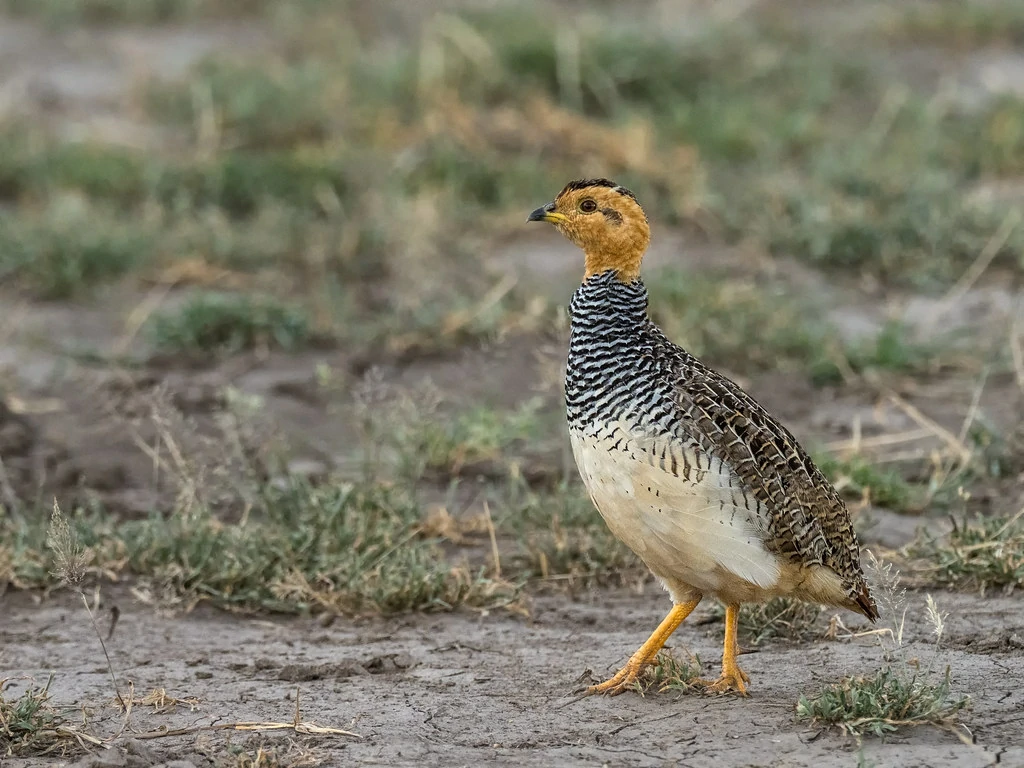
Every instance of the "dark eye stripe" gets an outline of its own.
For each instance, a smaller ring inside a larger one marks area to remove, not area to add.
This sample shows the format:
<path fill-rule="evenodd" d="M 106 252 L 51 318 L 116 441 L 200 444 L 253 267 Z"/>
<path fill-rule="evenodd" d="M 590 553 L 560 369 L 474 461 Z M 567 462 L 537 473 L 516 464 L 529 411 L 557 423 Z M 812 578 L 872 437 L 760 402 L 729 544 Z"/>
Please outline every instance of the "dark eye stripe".
<path fill-rule="evenodd" d="M 614 209 L 610 208 L 604 208 L 600 211 L 610 222 L 617 225 L 622 223 L 623 219 L 622 215 Z"/>

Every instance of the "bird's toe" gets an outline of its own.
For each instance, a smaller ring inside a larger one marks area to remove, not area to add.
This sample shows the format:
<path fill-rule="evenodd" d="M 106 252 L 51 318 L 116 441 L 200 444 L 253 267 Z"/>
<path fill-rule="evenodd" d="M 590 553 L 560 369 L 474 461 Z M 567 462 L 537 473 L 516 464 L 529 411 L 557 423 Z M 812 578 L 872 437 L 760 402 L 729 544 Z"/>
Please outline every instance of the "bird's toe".
<path fill-rule="evenodd" d="M 737 667 L 735 670 L 725 673 L 717 680 L 698 680 L 693 683 L 696 687 L 699 687 L 708 692 L 715 693 L 736 693 L 744 697 L 748 696 L 746 685 L 749 681 L 749 676 Z"/>

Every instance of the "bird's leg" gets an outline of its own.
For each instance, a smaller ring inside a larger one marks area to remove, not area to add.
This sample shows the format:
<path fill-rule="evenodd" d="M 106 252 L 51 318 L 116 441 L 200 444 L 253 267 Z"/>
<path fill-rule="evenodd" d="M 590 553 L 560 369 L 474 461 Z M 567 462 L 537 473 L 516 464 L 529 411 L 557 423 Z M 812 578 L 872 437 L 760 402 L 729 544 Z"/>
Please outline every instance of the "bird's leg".
<path fill-rule="evenodd" d="M 739 604 L 731 604 L 726 607 L 725 625 L 725 635 L 722 666 L 722 676 L 716 681 L 699 680 L 695 683 L 710 691 L 719 692 L 734 691 L 747 696 L 745 683 L 749 682 L 749 677 L 737 664 L 736 659 L 738 652 L 737 632 L 738 626 Z"/>
<path fill-rule="evenodd" d="M 697 606 L 701 600 L 701 596 L 687 603 L 675 604 L 670 612 L 648 639 L 630 658 L 622 669 L 607 681 L 589 687 L 586 691 L 587 695 L 598 693 L 617 695 L 631 688 L 644 668 L 652 661 L 671 635 Z"/>

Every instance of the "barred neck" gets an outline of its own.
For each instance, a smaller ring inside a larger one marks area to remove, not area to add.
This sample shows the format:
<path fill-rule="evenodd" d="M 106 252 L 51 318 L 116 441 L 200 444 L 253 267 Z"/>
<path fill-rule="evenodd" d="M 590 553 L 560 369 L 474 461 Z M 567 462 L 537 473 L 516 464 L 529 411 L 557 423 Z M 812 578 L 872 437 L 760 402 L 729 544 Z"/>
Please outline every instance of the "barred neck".
<path fill-rule="evenodd" d="M 609 321 L 618 326 L 628 326 L 644 324 L 647 320 L 648 298 L 647 289 L 640 278 L 626 284 L 622 282 L 614 270 L 609 270 L 587 277 L 573 294 L 570 306 L 573 327 L 591 327 L 597 324 L 606 325 Z"/>
<path fill-rule="evenodd" d="M 651 351 L 656 340 L 654 329 L 647 316 L 647 291 L 639 279 L 629 283 L 622 283 L 614 272 L 608 271 L 587 278 L 574 293 L 571 304 L 572 322 L 566 376 L 566 407 L 570 429 L 582 429 L 623 418 L 645 422 L 668 418 L 670 398 L 658 373 L 658 364 Z"/>

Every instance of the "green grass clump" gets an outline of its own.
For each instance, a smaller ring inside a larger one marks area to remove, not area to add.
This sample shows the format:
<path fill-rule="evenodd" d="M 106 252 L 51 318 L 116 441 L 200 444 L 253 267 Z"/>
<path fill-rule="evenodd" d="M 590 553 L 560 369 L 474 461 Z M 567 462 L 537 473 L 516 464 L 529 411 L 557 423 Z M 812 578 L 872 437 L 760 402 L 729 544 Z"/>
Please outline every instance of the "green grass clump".
<path fill-rule="evenodd" d="M 934 365 L 939 358 L 939 350 L 935 346 L 917 342 L 910 338 L 910 331 L 904 324 L 897 322 L 888 322 L 875 337 L 847 345 L 843 352 L 849 367 L 858 374 L 873 369 L 894 372 L 910 372 L 924 370 Z"/>
<path fill-rule="evenodd" d="M 963 195 L 962 188 L 971 172 L 964 168 L 960 179 L 944 168 L 930 168 L 926 158 L 894 172 L 890 164 L 899 161 L 885 153 L 871 163 L 848 169 L 828 168 L 829 155 L 839 148 L 822 147 L 824 165 L 790 182 L 771 177 L 753 179 L 730 199 L 731 207 L 723 211 L 723 221 L 733 234 L 753 236 L 777 256 L 793 256 L 823 267 L 870 273 L 882 281 L 922 288 L 951 283 L 976 259 L 1010 211 L 1009 204 L 976 202 Z M 995 254 L 1000 262 L 1019 269 L 1023 234 L 1015 230 Z M 967 160 L 973 167 L 982 159 Z"/>
<path fill-rule="evenodd" d="M 873 505 L 886 508 L 896 512 L 908 512 L 920 509 L 926 497 L 923 489 L 915 487 L 895 471 L 882 469 L 859 456 L 843 459 L 829 455 L 815 459 L 817 465 L 844 496 L 861 500 L 866 498 Z"/>
<path fill-rule="evenodd" d="M 151 114 L 162 122 L 198 131 L 208 111 L 216 120 L 221 140 L 228 146 L 260 149 L 322 141 L 333 132 L 330 93 L 331 79 L 315 59 L 296 63 L 262 61 L 257 65 L 221 58 L 203 60 L 193 71 L 187 84 L 165 84 L 153 86 L 148 95 Z M 201 140 L 201 136 L 193 135 L 192 140 Z"/>
<path fill-rule="evenodd" d="M 1010 590 L 1024 586 L 1024 527 L 1020 514 L 1013 518 L 980 518 L 975 521 L 960 520 L 946 537 L 938 538 L 922 534 L 909 548 L 909 554 L 923 561 L 921 572 L 936 584 L 961 589 L 985 589 L 999 588 Z"/>
<path fill-rule="evenodd" d="M 654 115 L 666 133 L 692 141 L 710 156 L 742 161 L 753 159 L 767 149 L 794 152 L 815 136 L 821 126 L 817 115 L 837 102 L 841 94 L 862 94 L 869 85 L 864 67 L 855 62 L 825 53 L 804 38 L 776 29 L 755 31 L 741 25 L 715 28 L 684 41 L 634 26 L 598 24 L 582 26 L 579 32 L 580 62 L 570 79 L 561 65 L 555 31 L 542 14 L 500 13 L 467 17 L 487 42 L 493 57 L 485 67 L 475 66 L 472 60 L 452 52 L 445 75 L 447 81 L 484 102 L 525 90 L 544 91 L 553 99 L 589 115 L 614 118 L 637 112 Z"/>
<path fill-rule="evenodd" d="M 30 124 L 14 123 L 0 128 L 0 197 L 7 199 L 29 198 L 38 201 L 62 192 L 77 192 L 95 201 L 105 201 L 116 206 L 127 206 L 145 196 L 147 177 L 153 174 L 156 160 L 144 158 L 138 153 L 96 142 L 64 142 L 51 139 Z"/>
<path fill-rule="evenodd" d="M 42 212 L 20 212 L 0 211 L 0 282 L 11 280 L 21 285 L 31 294 L 44 299 L 67 299 L 114 280 L 148 262 L 156 245 L 153 231 L 144 224 L 116 214 L 103 207 L 96 209 L 75 196 L 55 198 Z"/>
<path fill-rule="evenodd" d="M 359 171 L 359 163 L 342 148 L 313 146 L 281 140 L 280 145 L 250 148 L 233 144 L 208 156 L 183 158 L 153 154 L 96 142 L 66 142 L 50 137 L 29 125 L 16 124 L 0 130 L 0 199 L 45 203 L 55 195 L 69 191 L 117 210 L 136 211 L 142 203 L 157 204 L 168 213 L 196 215 L 211 207 L 234 219 L 251 218 L 267 203 L 286 205 L 303 211 L 323 214 L 322 204 L 332 196 L 347 201 Z M 279 130 L 256 116 L 252 122 L 266 132 Z"/>
<path fill-rule="evenodd" d="M 180 308 L 153 316 L 149 327 L 151 339 L 156 349 L 162 352 L 212 352 L 228 354 L 250 349 L 271 347 L 294 351 L 309 342 L 311 334 L 308 316 L 301 310 L 266 297 L 211 293 L 201 293 L 188 298 Z"/>
<path fill-rule="evenodd" d="M 436 414 L 425 414 L 399 440 L 404 474 L 411 477 L 422 477 L 425 473 L 449 477 L 459 476 L 466 468 L 488 464 L 507 466 L 515 461 L 514 450 L 521 454 L 524 444 L 537 436 L 540 428 L 539 409 L 543 402 L 539 399 L 532 399 L 511 412 L 480 405 L 458 413 L 449 418 Z"/>
<path fill-rule="evenodd" d="M 621 583 L 638 575 L 643 578 L 646 570 L 637 557 L 612 535 L 587 494 L 578 483 L 563 482 L 551 490 L 534 491 L 519 483 L 510 485 L 505 498 L 495 503 L 498 530 L 510 536 L 516 543 L 517 549 L 514 555 L 505 558 L 515 572 L 526 578 L 544 581 L 551 579 L 563 584 Z"/>
<path fill-rule="evenodd" d="M 638 692 L 643 693 L 648 690 L 654 689 L 660 692 L 673 691 L 688 691 L 693 690 L 695 682 L 701 678 L 702 667 L 700 659 L 695 654 L 683 660 L 677 659 L 673 653 L 664 650 L 659 652 L 654 663 L 645 668 L 635 685 Z"/>
<path fill-rule="evenodd" d="M 743 371 L 802 367 L 824 355 L 831 333 L 820 312 L 796 297 L 750 280 L 711 278 L 674 269 L 665 269 L 648 279 L 652 315 L 672 340 L 709 363 Z"/>
<path fill-rule="evenodd" d="M 994 45 L 1024 45 L 1024 7 L 1013 0 L 996 0 L 992 2 L 960 2 L 956 0 L 934 0 L 925 4 L 912 3 L 885 24 L 885 33 L 893 40 L 900 42 L 930 43 L 968 49 Z"/>
<path fill-rule="evenodd" d="M 0 0 L 0 9 L 12 15 L 40 18 L 50 24 L 61 27 L 79 23 L 158 23 L 183 20 L 201 16 L 213 16 L 230 17 L 239 14 L 257 13 L 268 7 L 268 0 Z"/>
<path fill-rule="evenodd" d="M 930 595 L 925 596 L 926 618 L 934 643 L 933 659 L 922 665 L 919 654 L 910 658 L 904 639 L 908 615 L 907 592 L 900 584 L 900 574 L 889 564 L 883 564 L 869 552 L 867 558 L 867 573 L 879 611 L 883 631 L 877 635 L 888 663 L 873 674 L 850 677 L 824 688 L 814 696 L 801 696 L 797 706 L 798 718 L 835 725 L 850 733 L 882 736 L 904 727 L 929 724 L 948 725 L 954 722 L 957 714 L 969 704 L 969 698 L 952 694 L 950 666 L 940 674 L 934 669 L 944 632 L 944 615 Z"/>
<path fill-rule="evenodd" d="M 421 509 L 405 493 L 371 485 L 310 487 L 296 480 L 282 490 L 268 489 L 260 501 L 261 514 L 237 523 L 224 523 L 204 511 L 125 522 L 100 512 L 80 512 L 68 518 L 88 573 L 135 575 L 162 593 L 189 602 L 206 599 L 218 605 L 290 613 L 315 611 L 392 613 L 413 610 L 447 610 L 464 603 L 488 605 L 512 595 L 510 586 L 484 578 L 483 573 L 448 561 L 434 541 L 419 536 Z M 54 554 L 45 547 L 46 526 L 0 519 L 0 532 L 8 543 L 6 567 L 15 585 L 24 588 L 54 585 Z"/>
<path fill-rule="evenodd" d="M 783 639 L 795 641 L 806 640 L 815 634 L 815 626 L 822 609 L 818 605 L 794 599 L 782 597 L 773 599 L 761 604 L 742 604 L 738 620 L 739 631 L 756 647 L 768 639 Z"/>
<path fill-rule="evenodd" d="M 703 275 L 670 268 L 652 274 L 647 281 L 652 315 L 672 340 L 713 365 L 740 372 L 786 369 L 805 371 L 816 385 L 841 382 L 845 373 L 859 374 L 881 370 L 896 373 L 912 373 L 934 369 L 943 358 L 935 343 L 925 344 L 912 339 L 906 326 L 897 322 L 887 323 L 875 336 L 844 343 L 828 318 L 821 300 L 817 303 L 770 283 L 760 283 L 753 279 Z"/>
<path fill-rule="evenodd" d="M 10 698 L 4 693 L 12 681 L 8 679 L 0 680 L 0 757 L 21 757 L 33 755 L 66 755 L 79 751 L 74 729 L 69 726 L 66 720 L 52 705 L 49 698 L 49 688 L 53 676 L 41 687 L 31 684 L 18 698 Z"/>
<path fill-rule="evenodd" d="M 1017 96 L 1003 96 L 998 98 L 973 118 L 962 118 L 959 124 L 954 123 L 950 130 L 948 156 L 960 165 L 965 173 L 984 180 L 995 177 L 1012 178 L 1024 172 L 1024 99 Z"/>
<path fill-rule="evenodd" d="M 263 152 L 239 150 L 219 153 L 212 159 L 157 167 L 147 179 L 148 188 L 155 199 L 173 210 L 214 208 L 233 218 L 244 219 L 257 215 L 262 206 L 271 203 L 288 205 L 303 211 L 323 214 L 317 195 L 325 195 L 345 199 L 350 182 L 345 156 L 337 153 L 268 150 Z"/>
<path fill-rule="evenodd" d="M 901 727 L 930 724 L 943 725 L 951 723 L 958 712 L 968 705 L 967 697 L 953 697 L 951 690 L 949 668 L 938 681 L 903 675 L 888 667 L 872 675 L 852 677 L 827 687 L 814 697 L 801 697 L 797 705 L 797 717 L 827 724 L 835 724 L 851 734 L 869 734 L 880 736 L 896 731 Z"/>

